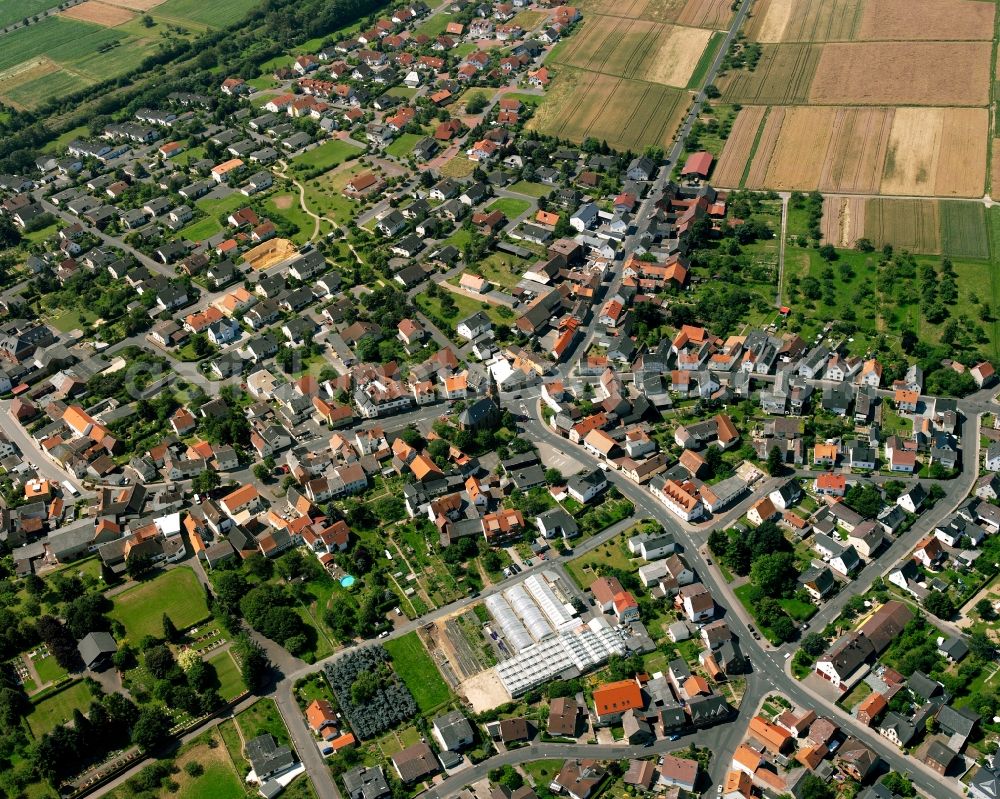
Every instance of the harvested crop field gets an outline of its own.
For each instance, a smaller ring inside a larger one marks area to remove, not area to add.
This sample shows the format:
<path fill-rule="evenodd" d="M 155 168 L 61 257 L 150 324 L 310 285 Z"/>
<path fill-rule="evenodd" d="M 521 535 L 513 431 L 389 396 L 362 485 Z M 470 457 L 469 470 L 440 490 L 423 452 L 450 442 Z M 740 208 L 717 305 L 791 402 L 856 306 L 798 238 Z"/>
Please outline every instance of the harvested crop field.
<path fill-rule="evenodd" d="M 988 121 L 986 109 L 941 109 L 904 108 L 896 109 L 886 157 L 881 188 L 882 194 L 924 194 L 929 195 L 980 196 L 984 191 L 987 127 Z"/>
<path fill-rule="evenodd" d="M 836 110 L 831 132 L 831 136 L 819 185 L 821 191 L 856 193 L 876 193 L 880 185 L 895 109 L 879 108 L 841 108 Z"/>
<path fill-rule="evenodd" d="M 890 243 L 894 248 L 907 250 L 914 253 L 937 254 L 941 253 L 941 226 L 938 202 L 931 200 L 914 200 L 874 199 L 867 202 L 865 220 L 865 235 L 878 248 Z"/>
<path fill-rule="evenodd" d="M 830 243 L 837 247 L 853 249 L 858 239 L 866 237 L 866 199 L 859 197 L 836 197 L 828 196 L 824 198 L 822 224 L 822 243 Z"/>
<path fill-rule="evenodd" d="M 913 40 L 962 41 L 991 40 L 994 28 L 995 3 L 979 0 L 879 0 L 875 2 L 868 0 L 865 5 L 857 38 L 863 40 Z"/>
<path fill-rule="evenodd" d="M 782 105 L 806 103 L 809 97 L 810 88 L 820 60 L 821 47 L 807 44 L 791 44 L 787 45 L 764 45 L 760 60 L 754 71 L 738 70 L 725 79 L 723 93 L 726 101 L 747 104 Z"/>
<path fill-rule="evenodd" d="M 762 188 L 766 186 L 766 176 L 769 164 L 774 153 L 787 109 L 781 107 L 771 108 L 767 116 L 747 177 L 745 184 L 747 188 Z"/>
<path fill-rule="evenodd" d="M 646 66 L 643 74 L 637 76 L 649 81 L 682 88 L 688 85 L 702 55 L 708 44 L 712 34 L 709 29 L 674 26 L 667 37 L 659 44 L 651 63 Z"/>
<path fill-rule="evenodd" d="M 122 7 L 105 3 L 98 0 L 87 0 L 82 3 L 60 12 L 62 16 L 107 27 L 114 27 L 128 22 L 135 16 L 135 12 Z"/>
<path fill-rule="evenodd" d="M 581 10 L 585 18 L 596 14 L 621 17 L 629 19 L 643 19 L 664 23 L 674 23 L 720 30 L 728 27 L 733 14 L 730 0 L 581 0 L 576 4 Z"/>
<path fill-rule="evenodd" d="M 755 22 L 750 35 L 757 41 L 765 43 L 845 41 L 853 40 L 861 18 L 862 0 L 769 0 L 756 15 Z"/>
<path fill-rule="evenodd" d="M 766 106 L 750 106 L 740 109 L 714 171 L 713 182 L 716 186 L 732 188 L 740 186 L 767 110 Z"/>
<path fill-rule="evenodd" d="M 727 0 L 687 0 L 676 20 L 679 24 L 716 29 L 726 29 L 732 17 L 732 4 Z"/>
<path fill-rule="evenodd" d="M 836 113 L 835 109 L 808 107 L 793 107 L 786 111 L 777 144 L 765 174 L 764 185 L 770 188 L 783 189 L 817 185 L 822 175 L 831 129 Z"/>
<path fill-rule="evenodd" d="M 846 104 L 985 106 L 988 102 L 992 43 L 988 42 L 957 43 L 953 42 L 879 42 L 875 43 L 839 43 L 823 45 L 815 69 L 807 100 L 821 104 Z"/>
<path fill-rule="evenodd" d="M 580 32 L 569 40 L 567 47 L 555 56 L 554 61 L 582 69 L 625 78 L 632 78 L 681 87 L 687 85 L 712 34 L 708 29 L 667 25 L 649 21 L 595 15 L 585 21 Z"/>
<path fill-rule="evenodd" d="M 690 95 L 686 92 L 655 84 L 563 68 L 559 72 L 546 100 L 528 123 L 531 129 L 577 141 L 590 137 L 607 141 L 611 146 L 624 150 L 639 151 L 650 145 L 663 146 L 670 143 L 687 107 Z"/>
<path fill-rule="evenodd" d="M 656 50 L 656 41 L 665 38 L 666 25 L 643 20 L 595 15 L 585 19 L 579 31 L 568 40 L 566 47 L 552 56 L 556 62 L 587 70 L 628 77 L 632 77 L 641 72 Z"/>

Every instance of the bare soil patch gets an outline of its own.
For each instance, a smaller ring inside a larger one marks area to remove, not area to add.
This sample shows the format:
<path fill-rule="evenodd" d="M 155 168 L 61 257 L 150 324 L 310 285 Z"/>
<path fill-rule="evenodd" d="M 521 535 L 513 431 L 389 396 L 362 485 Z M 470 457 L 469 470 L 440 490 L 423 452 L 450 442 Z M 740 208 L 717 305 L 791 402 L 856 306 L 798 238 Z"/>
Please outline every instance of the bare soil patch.
<path fill-rule="evenodd" d="M 294 199 L 292 195 L 282 195 L 274 198 L 275 207 L 280 210 L 285 210 L 292 207 Z"/>
<path fill-rule="evenodd" d="M 714 172 L 713 183 L 721 187 L 734 188 L 739 186 L 746 169 L 755 142 L 767 109 L 765 106 L 749 106 L 741 109 L 733 125 Z"/>
<path fill-rule="evenodd" d="M 87 0 L 82 3 L 60 12 L 62 16 L 107 27 L 114 27 L 126 23 L 136 16 L 135 12 L 121 6 L 113 5 L 97 0 Z"/>
<path fill-rule="evenodd" d="M 277 238 L 263 243 L 244 253 L 244 261 L 250 264 L 253 269 L 259 271 L 268 269 L 295 255 L 297 248 L 294 243 L 286 239 Z"/>
<path fill-rule="evenodd" d="M 879 42 L 875 43 L 840 43 L 823 45 L 809 93 L 809 100 L 814 103 L 857 105 L 861 104 L 984 106 L 988 103 L 992 44 L 988 42 Z"/>
<path fill-rule="evenodd" d="M 917 41 L 921 40 L 962 41 L 991 40 L 994 28 L 995 3 L 978 0 L 879 0 L 875 2 L 868 0 L 863 11 L 858 38 L 865 40 L 897 40 Z"/>

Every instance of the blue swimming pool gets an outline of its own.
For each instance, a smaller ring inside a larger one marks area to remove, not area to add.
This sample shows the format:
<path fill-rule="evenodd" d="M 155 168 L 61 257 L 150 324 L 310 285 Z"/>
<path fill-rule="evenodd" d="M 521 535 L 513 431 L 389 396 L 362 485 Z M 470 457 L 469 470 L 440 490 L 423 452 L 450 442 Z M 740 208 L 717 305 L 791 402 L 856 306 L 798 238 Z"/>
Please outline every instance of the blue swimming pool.
<path fill-rule="evenodd" d="M 351 575 L 346 575 L 340 579 L 340 584 L 345 588 L 351 588 L 355 582 L 355 578 Z"/>

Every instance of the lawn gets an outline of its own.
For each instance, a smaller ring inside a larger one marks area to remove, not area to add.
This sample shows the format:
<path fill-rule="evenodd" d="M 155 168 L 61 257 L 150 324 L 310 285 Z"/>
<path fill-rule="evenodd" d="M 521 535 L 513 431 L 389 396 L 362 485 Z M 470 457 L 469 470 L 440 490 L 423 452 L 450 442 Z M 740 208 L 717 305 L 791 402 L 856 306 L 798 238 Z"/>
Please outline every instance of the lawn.
<path fill-rule="evenodd" d="M 796 621 L 805 621 L 811 618 L 817 612 L 818 608 L 811 603 L 792 598 L 793 599 L 780 599 L 779 604 L 792 619 Z"/>
<path fill-rule="evenodd" d="M 91 691 L 83 681 L 77 681 L 39 701 L 28 716 L 27 720 L 33 734 L 36 738 L 62 724 L 71 720 L 74 710 L 87 711 L 92 699 Z"/>
<path fill-rule="evenodd" d="M 555 776 L 557 776 L 565 761 L 556 759 L 544 759 L 524 763 L 522 767 L 527 774 L 531 777 L 536 786 L 543 786 L 547 788 Z"/>
<path fill-rule="evenodd" d="M 136 643 L 147 635 L 162 636 L 162 616 L 167 613 L 178 630 L 183 630 L 210 617 L 204 591 L 192 569 L 182 566 L 163 573 L 155 578 L 123 592 L 114 597 L 114 606 L 109 615 L 124 624 L 129 641 Z"/>
<path fill-rule="evenodd" d="M 79 328 L 84 324 L 92 322 L 97 318 L 96 315 L 75 310 L 64 310 L 48 318 L 47 322 L 60 332 L 66 333 Z"/>
<path fill-rule="evenodd" d="M 507 191 L 537 198 L 547 195 L 553 191 L 553 187 L 538 183 L 526 181 L 519 181 L 508 187 Z"/>
<path fill-rule="evenodd" d="M 226 215 L 248 204 L 248 198 L 236 191 L 232 193 L 224 198 L 214 198 L 197 200 L 195 204 L 208 215 L 215 217 L 225 214 Z"/>
<path fill-rule="evenodd" d="M 364 150 L 352 144 L 339 139 L 332 139 L 299 155 L 293 160 L 293 164 L 300 168 L 311 169 L 319 169 L 324 171 L 340 164 L 352 157 L 358 157 L 364 154 Z"/>
<path fill-rule="evenodd" d="M 60 17 L 50 17 L 26 28 L 22 28 L 4 36 L 3 40 L 5 46 L 0 54 L 0 71 L 4 71 L 23 62 L 45 56 L 57 63 L 73 63 L 97 53 L 99 49 L 119 42 L 125 37 L 113 30 L 96 25 Z"/>
<path fill-rule="evenodd" d="M 240 672 L 231 654 L 228 650 L 217 653 L 206 661 L 214 667 L 220 683 L 219 692 L 223 699 L 228 701 L 242 694 L 246 689 Z"/>
<path fill-rule="evenodd" d="M 262 734 L 269 733 L 273 735 L 280 745 L 290 743 L 288 732 L 278 712 L 276 704 L 272 698 L 262 698 L 236 716 L 236 721 L 243 735 L 244 740 L 249 740 Z"/>
<path fill-rule="evenodd" d="M 508 221 L 512 221 L 530 208 L 531 204 L 529 201 L 512 198 L 498 198 L 487 206 L 487 211 L 499 210 L 504 214 Z"/>
<path fill-rule="evenodd" d="M 638 567 L 633 565 L 626 544 L 628 533 L 622 533 L 617 537 L 586 553 L 572 560 L 567 563 L 567 570 L 581 588 L 587 588 L 598 576 L 595 567 L 600 566 L 608 566 L 625 571 L 635 571 Z"/>
<path fill-rule="evenodd" d="M 527 267 L 527 262 L 508 254 L 495 252 L 477 264 L 476 270 L 497 287 L 511 289 L 522 279 L 523 274 Z"/>
<path fill-rule="evenodd" d="M 426 314 L 442 329 L 453 332 L 457 324 L 478 311 L 485 311 L 493 320 L 495 324 L 508 324 L 495 306 L 480 302 L 462 295 L 450 293 L 457 309 L 456 313 L 451 316 L 446 316 L 441 312 L 440 298 L 432 298 L 424 294 L 420 294 L 415 297 L 418 306 Z"/>
<path fill-rule="evenodd" d="M 452 696 L 451 692 L 438 671 L 437 667 L 427 652 L 415 631 L 402 637 L 386 642 L 385 647 L 392 658 L 395 671 L 412 693 L 420 711 L 425 713 L 440 707 L 448 702 Z"/>
<path fill-rule="evenodd" d="M 404 133 L 390 144 L 386 148 L 386 152 L 397 159 L 404 160 L 412 153 L 414 147 L 423 137 L 416 134 L 408 133 Z"/>
<path fill-rule="evenodd" d="M 192 223 L 179 232 L 182 237 L 195 242 L 200 242 L 213 236 L 221 231 L 222 227 L 214 216 L 207 216 Z"/>
<path fill-rule="evenodd" d="M 472 174 L 476 167 L 476 163 L 469 159 L 463 154 L 459 154 L 454 157 L 443 165 L 439 171 L 442 176 L 453 178 L 461 178 L 466 177 Z"/>
<path fill-rule="evenodd" d="M 49 655 L 42 658 L 34 660 L 33 662 L 42 684 L 50 683 L 59 681 L 67 676 L 66 670 L 61 667 L 53 656 Z"/>

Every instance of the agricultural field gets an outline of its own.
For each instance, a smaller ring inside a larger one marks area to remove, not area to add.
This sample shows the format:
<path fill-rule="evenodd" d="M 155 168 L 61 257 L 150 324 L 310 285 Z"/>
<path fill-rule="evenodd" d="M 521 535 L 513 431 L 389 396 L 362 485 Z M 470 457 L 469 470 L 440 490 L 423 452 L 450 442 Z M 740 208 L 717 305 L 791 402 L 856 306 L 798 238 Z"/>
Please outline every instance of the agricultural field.
<path fill-rule="evenodd" d="M 898 199 L 871 199 L 826 197 L 824 203 L 824 240 L 837 246 L 853 246 L 858 238 L 868 238 L 878 249 L 886 244 L 915 253 L 938 255 L 966 259 L 988 259 L 990 254 L 987 238 L 984 234 L 987 222 L 985 206 L 976 202 Z"/>
<path fill-rule="evenodd" d="M 690 102 L 690 95 L 684 91 L 661 85 L 562 67 L 558 74 L 546 100 L 527 124 L 530 129 L 578 141 L 591 137 L 605 141 L 617 149 L 639 151 L 650 145 L 669 146 Z"/>
<path fill-rule="evenodd" d="M 5 27 L 15 22 L 19 22 L 26 18 L 30 17 L 55 7 L 59 4 L 56 0 L 5 0 L 0 5 L 0 28 Z"/>
<path fill-rule="evenodd" d="M 945 3 L 938 0 L 799 0 L 763 0 L 747 30 L 755 41 L 767 43 L 797 42 L 878 41 L 966 41 L 989 40 L 993 32 L 995 4 L 979 0 L 951 0 Z"/>
<path fill-rule="evenodd" d="M 209 3 L 202 0 L 167 0 L 161 4 L 151 3 L 146 0 L 118 0 L 121 4 L 129 6 L 145 5 L 153 7 L 154 17 L 158 16 L 170 21 L 180 23 L 193 23 L 212 28 L 220 28 L 229 26 L 243 18 L 253 9 L 261 4 L 261 0 L 215 0 Z"/>
<path fill-rule="evenodd" d="M 712 33 L 706 29 L 667 25 L 643 20 L 594 15 L 586 18 L 581 27 L 552 58 L 553 62 L 607 75 L 640 80 L 681 88 L 687 87 L 698 64 L 709 43 Z"/>
<path fill-rule="evenodd" d="M 210 617 L 204 591 L 192 569 L 182 566 L 162 573 L 156 577 L 114 596 L 114 606 L 109 615 L 124 624 L 129 641 L 136 643 L 147 635 L 162 635 L 162 614 L 168 614 L 178 630 L 183 630 Z"/>
<path fill-rule="evenodd" d="M 770 106 L 755 145 L 749 143 L 759 111 L 742 114 L 717 170 L 719 185 L 864 194 L 979 197 L 986 189 L 993 37 L 996 3 L 962 0 L 761 0 L 745 30 L 746 38 L 730 55 L 733 66 L 716 81 L 725 102 Z M 825 135 L 806 129 L 811 122 L 822 126 Z M 791 147 L 802 160 L 784 155 Z"/>
<path fill-rule="evenodd" d="M 610 0 L 583 0 L 576 4 L 585 16 L 599 14 L 634 19 L 641 19 L 664 23 L 675 23 L 683 25 L 716 29 L 723 29 L 728 26 L 732 17 L 731 1 L 727 0 L 624 0 L 617 2 Z"/>
<path fill-rule="evenodd" d="M 715 179 L 717 185 L 756 188 L 810 190 L 839 193 L 979 197 L 984 192 L 988 125 L 987 110 L 975 108 L 871 108 L 808 106 L 771 107 L 765 115 L 757 106 L 742 109 L 718 164 Z"/>
<path fill-rule="evenodd" d="M 0 57 L 0 100 L 19 108 L 34 108 L 51 99 L 65 96 L 136 69 L 145 58 L 156 51 L 161 41 L 191 36 L 214 27 L 224 27 L 243 18 L 260 0 L 226 0 L 214 4 L 194 0 L 87 0 L 57 14 L 3 36 Z M 54 6 L 50 0 L 9 0 L 0 5 L 0 26 L 7 14 L 16 12 L 14 19 Z M 153 24 L 148 28 L 138 17 L 148 14 Z"/>
<path fill-rule="evenodd" d="M 855 104 L 983 106 L 989 102 L 992 42 L 879 42 L 875 43 L 836 43 L 822 46 L 809 92 L 808 101 L 819 104 Z"/>
<path fill-rule="evenodd" d="M 821 54 L 821 48 L 808 44 L 771 45 L 765 43 L 758 63 L 754 71 L 740 70 L 732 72 L 719 82 L 725 101 L 746 104 L 784 105 L 806 103 Z"/>

